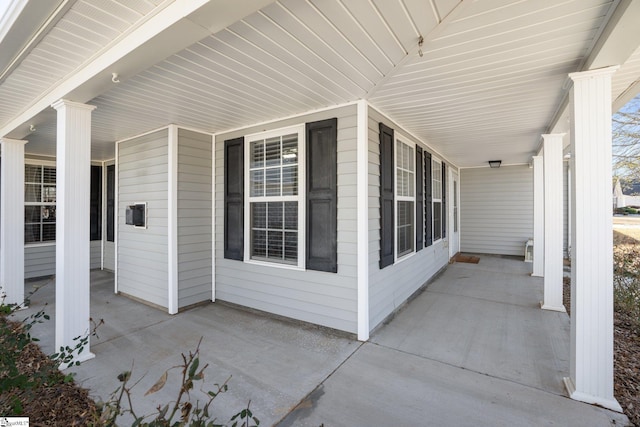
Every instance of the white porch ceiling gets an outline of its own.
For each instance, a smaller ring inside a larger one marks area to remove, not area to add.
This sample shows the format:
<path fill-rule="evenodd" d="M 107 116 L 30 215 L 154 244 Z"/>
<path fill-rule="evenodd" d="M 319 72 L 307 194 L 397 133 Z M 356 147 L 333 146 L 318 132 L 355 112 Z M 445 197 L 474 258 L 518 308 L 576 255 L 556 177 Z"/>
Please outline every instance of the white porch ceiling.
<path fill-rule="evenodd" d="M 75 2 L 59 21 L 43 38 L 12 73 L 4 80 L 0 86 L 0 123 L 6 122 L 40 96 L 59 80 L 75 71 L 89 58 L 95 55 L 103 48 L 153 11 L 163 0 L 130 0 L 111 1 L 90 0 Z M 0 63 L 3 67 L 7 65 L 9 60 Z"/>
<path fill-rule="evenodd" d="M 114 141 L 173 123 L 214 133 L 364 98 L 460 167 L 484 166 L 489 158 L 502 159 L 503 164 L 527 163 L 559 109 L 568 87 L 567 74 L 581 69 L 618 2 L 603 0 L 476 0 L 279 0 L 123 81 L 89 102 L 98 107 L 93 114 L 93 154 L 96 159 L 112 158 Z M 94 39 L 88 30 L 112 35 L 95 38 L 101 42 L 118 35 L 137 15 L 120 16 L 114 3 L 162 8 L 163 2 L 116 2 L 80 0 L 54 29 L 58 35 L 63 28 L 76 37 Z M 29 140 L 28 153 L 55 154 L 55 115 L 38 117 L 37 132 L 19 136 Z M 0 86 L 0 124 L 19 111 L 13 104 L 27 103 L 43 88 L 34 86 L 27 91 L 18 84 Z M 630 87 L 640 75 L 638 50 L 614 78 L 614 99 Z M 51 55 L 64 63 L 65 74 L 75 67 L 59 49 L 74 52 L 72 45 L 52 41 L 36 52 L 51 62 Z M 76 9 L 95 8 L 96 4 L 112 8 L 113 22 L 105 28 L 94 23 L 103 19 L 79 14 Z M 49 73 L 44 61 L 42 70 L 26 61 L 31 68 L 11 76 L 29 86 L 28 78 L 39 80 L 33 73 Z M 423 57 L 418 55 L 418 37 L 424 36 Z M 4 102 L 4 95 L 12 96 L 10 105 Z M 60 78 L 62 72 L 48 78 Z"/>

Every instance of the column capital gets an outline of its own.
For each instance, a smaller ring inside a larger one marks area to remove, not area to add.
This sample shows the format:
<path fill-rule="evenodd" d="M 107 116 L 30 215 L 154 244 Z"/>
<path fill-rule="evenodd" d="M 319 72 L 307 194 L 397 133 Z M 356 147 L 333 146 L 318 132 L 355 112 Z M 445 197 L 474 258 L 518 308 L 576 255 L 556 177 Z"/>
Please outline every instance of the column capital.
<path fill-rule="evenodd" d="M 27 144 L 29 142 L 26 140 L 22 140 L 7 138 L 0 138 L 0 144 L 5 143 L 19 144 L 20 143 L 23 145 Z"/>
<path fill-rule="evenodd" d="M 589 79 L 589 78 L 605 76 L 609 75 L 609 76 L 616 72 L 620 67 L 619 65 L 616 65 L 597 69 L 578 72 L 570 73 L 568 75 L 574 82 L 580 80 Z"/>
<path fill-rule="evenodd" d="M 51 107 L 58 110 L 64 107 L 72 107 L 80 109 L 84 109 L 90 111 L 92 111 L 97 108 L 96 106 L 85 104 L 64 99 L 61 99 L 51 104 Z"/>

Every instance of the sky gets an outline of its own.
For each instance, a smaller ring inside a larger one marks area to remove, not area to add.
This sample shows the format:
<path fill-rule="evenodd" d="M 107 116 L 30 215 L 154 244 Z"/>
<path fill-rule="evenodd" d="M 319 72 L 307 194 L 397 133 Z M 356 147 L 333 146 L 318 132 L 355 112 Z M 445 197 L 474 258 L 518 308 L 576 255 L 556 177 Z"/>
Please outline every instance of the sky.
<path fill-rule="evenodd" d="M 636 157 L 638 165 L 640 162 L 640 125 L 632 126 L 625 126 L 624 130 L 626 134 L 634 134 L 636 135 L 625 138 L 618 138 L 616 135 L 616 117 L 618 117 L 619 122 L 622 118 L 620 112 L 637 116 L 636 122 L 640 122 L 640 94 L 639 94 L 625 105 L 619 112 L 613 115 L 614 122 L 613 125 L 614 129 L 613 136 L 613 170 L 614 176 L 619 176 L 628 174 L 629 170 L 626 168 L 616 168 L 616 153 L 621 152 L 620 145 L 632 143 L 633 145 L 631 148 L 625 148 L 628 154 Z M 637 172 L 632 174 L 633 178 L 631 179 L 637 179 L 638 170 Z M 635 144 L 633 144 L 634 138 L 635 140 Z"/>

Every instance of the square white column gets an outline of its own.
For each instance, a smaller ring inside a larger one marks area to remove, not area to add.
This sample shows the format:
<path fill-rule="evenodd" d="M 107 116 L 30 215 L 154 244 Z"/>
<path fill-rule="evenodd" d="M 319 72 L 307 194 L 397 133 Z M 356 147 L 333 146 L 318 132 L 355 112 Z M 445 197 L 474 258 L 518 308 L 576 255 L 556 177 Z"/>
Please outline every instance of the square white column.
<path fill-rule="evenodd" d="M 533 156 L 534 187 L 534 234 L 533 238 L 534 242 L 533 251 L 533 269 L 532 276 L 543 277 L 544 273 L 544 165 L 542 156 Z"/>
<path fill-rule="evenodd" d="M 88 335 L 91 329 L 90 316 L 90 232 L 89 228 L 91 140 L 91 111 L 96 107 L 64 100 L 59 100 L 51 106 L 57 110 L 57 157 L 56 248 L 56 349 L 66 345 L 72 348 L 77 344 L 74 338 Z M 94 357 L 87 343 L 82 353 L 76 356 L 76 361 L 83 361 Z"/>
<path fill-rule="evenodd" d="M 24 159 L 24 147 L 27 141 L 1 138 L 0 145 L 2 163 L 0 171 L 0 293 L 5 295 L 5 303 L 23 305 L 24 301 L 24 193 L 24 176 L 25 172 Z"/>
<path fill-rule="evenodd" d="M 563 138 L 564 134 L 544 134 L 543 138 L 544 184 L 544 268 L 544 299 L 541 305 L 542 309 L 555 311 L 566 312 L 563 302 Z"/>
<path fill-rule="evenodd" d="M 359 100 L 357 105 L 357 229 L 357 322 L 358 341 L 368 341 L 370 332 L 369 266 L 368 251 L 368 184 L 368 150 L 369 136 L 368 132 L 369 120 L 369 106 L 366 100 Z"/>
<path fill-rule="evenodd" d="M 611 166 L 612 150 L 611 107 L 611 76 L 619 67 L 610 67 L 601 69 L 570 74 L 573 84 L 570 107 L 572 116 L 571 148 L 572 158 L 572 178 L 571 182 L 572 212 L 571 340 L 570 345 L 570 377 L 564 379 L 571 398 L 622 412 L 613 394 L 613 271 Z"/>

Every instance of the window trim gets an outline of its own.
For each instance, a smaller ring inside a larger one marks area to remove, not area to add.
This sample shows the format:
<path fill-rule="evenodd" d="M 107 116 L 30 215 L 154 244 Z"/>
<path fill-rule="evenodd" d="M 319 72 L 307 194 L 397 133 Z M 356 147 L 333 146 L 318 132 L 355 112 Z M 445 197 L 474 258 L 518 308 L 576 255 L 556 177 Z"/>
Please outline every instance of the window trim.
<path fill-rule="evenodd" d="M 432 214 L 431 223 L 433 243 L 434 244 L 444 240 L 443 234 L 442 219 L 444 213 L 442 208 L 443 206 L 443 197 L 444 187 L 442 181 L 442 173 L 443 161 L 434 155 L 432 155 L 432 173 L 431 182 L 432 188 L 431 192 L 432 196 Z M 440 227 L 439 236 L 436 240 L 435 217 L 435 203 L 440 203 Z M 434 182 L 438 182 L 440 190 L 440 198 L 435 198 L 435 189 Z M 440 165 L 437 174 L 433 165 L 436 163 Z"/>
<path fill-rule="evenodd" d="M 56 202 L 30 202 L 25 200 L 23 204 L 23 211 L 26 212 L 26 207 L 31 206 L 52 206 L 56 207 L 56 221 L 48 224 L 54 224 L 57 233 L 57 175 L 56 177 L 55 190 L 56 196 Z M 57 174 L 57 166 L 55 161 L 32 159 L 25 159 L 24 164 L 26 165 L 40 167 L 42 171 L 45 167 L 55 169 Z M 42 229 L 41 229 L 39 241 L 27 242 L 25 237 L 24 245 L 25 247 L 52 246 L 56 244 L 57 238 L 52 240 L 42 240 Z M 27 184 L 36 184 L 26 180 L 26 172 L 22 171 L 25 175 L 23 191 L 26 191 Z M 25 229 L 23 233 L 26 238 L 26 227 L 27 223 L 25 220 Z M 36 224 L 43 225 L 42 220 Z M 44 182 L 38 183 L 43 186 Z M 28 223 L 32 225 L 37 223 Z M 41 201 L 42 199 L 42 192 L 41 194 Z"/>
<path fill-rule="evenodd" d="M 306 126 L 304 122 L 296 125 L 250 134 L 244 136 L 244 199 L 243 203 L 244 209 L 244 248 L 243 261 L 247 263 L 287 269 L 306 270 L 306 140 Z M 250 175 L 251 171 L 250 164 L 251 143 L 258 139 L 266 139 L 285 135 L 297 132 L 298 138 L 298 161 L 297 165 L 298 183 L 298 194 L 294 196 L 263 196 L 259 197 L 251 196 L 250 189 Z M 290 264 L 282 262 L 255 259 L 251 259 L 251 203 L 269 202 L 272 201 L 294 201 L 298 203 L 298 251 L 296 264 Z"/>
<path fill-rule="evenodd" d="M 399 132 L 395 132 L 394 139 L 394 163 L 393 167 L 394 175 L 394 249 L 394 264 L 408 258 L 417 252 L 416 243 L 416 224 L 418 220 L 416 216 L 416 196 L 417 192 L 415 187 L 416 179 L 416 169 L 415 165 L 416 151 L 416 143 L 409 138 Z M 398 240 L 399 236 L 398 229 L 398 202 L 407 201 L 413 203 L 411 211 L 413 215 L 413 225 L 412 223 L 413 232 L 410 239 L 412 246 L 412 250 L 401 255 L 398 246 Z M 398 187 L 397 172 L 399 168 L 398 163 L 400 156 L 398 152 L 398 142 L 407 146 L 411 149 L 411 154 L 409 158 L 409 164 L 413 167 L 412 174 L 408 181 L 413 185 L 413 196 L 398 196 Z"/>

